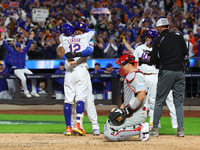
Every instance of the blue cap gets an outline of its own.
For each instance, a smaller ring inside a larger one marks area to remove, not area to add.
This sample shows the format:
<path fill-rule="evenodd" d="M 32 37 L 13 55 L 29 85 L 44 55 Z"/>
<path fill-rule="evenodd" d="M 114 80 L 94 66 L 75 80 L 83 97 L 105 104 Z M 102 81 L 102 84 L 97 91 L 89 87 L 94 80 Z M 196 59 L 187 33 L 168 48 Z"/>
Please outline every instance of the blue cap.
<path fill-rule="evenodd" d="M 64 62 L 59 62 L 61 63 L 59 64 L 64 66 Z"/>
<path fill-rule="evenodd" d="M 96 62 L 98 63 L 95 63 L 95 65 L 99 65 L 100 67 L 100 63 Z"/>
<path fill-rule="evenodd" d="M 127 27 L 125 27 L 121 30 L 123 31 L 127 31 Z"/>
<path fill-rule="evenodd" d="M 56 32 L 57 31 L 56 28 L 52 28 L 51 30 L 52 32 Z"/>
<path fill-rule="evenodd" d="M 106 67 L 109 68 L 114 66 L 110 63 L 108 63 Z"/>
<path fill-rule="evenodd" d="M 56 32 L 57 33 L 61 33 L 58 29 Z"/>
<path fill-rule="evenodd" d="M 17 47 L 21 47 L 21 44 L 20 43 L 16 43 L 15 47 L 16 46 Z"/>

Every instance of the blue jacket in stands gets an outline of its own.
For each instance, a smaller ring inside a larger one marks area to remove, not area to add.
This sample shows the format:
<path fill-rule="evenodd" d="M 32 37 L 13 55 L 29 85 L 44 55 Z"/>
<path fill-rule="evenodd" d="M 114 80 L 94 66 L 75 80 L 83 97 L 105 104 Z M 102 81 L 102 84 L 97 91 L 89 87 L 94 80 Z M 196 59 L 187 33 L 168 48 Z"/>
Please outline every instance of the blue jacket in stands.
<path fill-rule="evenodd" d="M 112 91 L 112 79 L 105 78 L 107 79 L 105 79 L 106 85 L 106 90 L 108 91 Z M 97 69 L 97 73 L 104 73 L 104 70 L 99 69 L 98 71 Z M 116 73 L 117 75 L 117 72 L 114 68 L 113 71 L 110 73 Z"/>
<path fill-rule="evenodd" d="M 8 90 L 7 82 L 6 79 L 2 78 L 4 79 L 0 79 L 0 92 L 3 91 Z M 0 76 L 2 74 L 5 74 L 4 70 L 3 72 L 0 72 Z"/>
<path fill-rule="evenodd" d="M 92 78 L 91 82 L 92 81 L 93 94 L 103 94 L 104 85 L 103 84 L 104 79 L 100 78 L 102 79 L 98 78 Z M 95 70 L 93 71 L 91 71 L 90 74 L 95 74 Z"/>
<path fill-rule="evenodd" d="M 21 69 L 25 68 L 25 62 L 26 54 L 30 48 L 33 40 L 31 37 L 26 47 L 20 51 L 18 52 L 16 51 L 8 45 L 8 43 L 4 40 L 3 39 L 3 43 L 5 47 L 9 54 L 11 54 L 12 60 L 12 68 L 15 69 Z"/>
<path fill-rule="evenodd" d="M 5 74 L 13 74 L 12 63 L 12 59 L 10 54 L 8 53 L 7 52 L 4 58 L 5 66 Z"/>
<path fill-rule="evenodd" d="M 64 93 L 64 78 L 58 78 L 53 80 L 54 82 L 54 88 L 55 92 L 62 93 Z M 60 69 L 59 69 L 54 73 L 57 74 L 64 74 L 65 72 Z"/>

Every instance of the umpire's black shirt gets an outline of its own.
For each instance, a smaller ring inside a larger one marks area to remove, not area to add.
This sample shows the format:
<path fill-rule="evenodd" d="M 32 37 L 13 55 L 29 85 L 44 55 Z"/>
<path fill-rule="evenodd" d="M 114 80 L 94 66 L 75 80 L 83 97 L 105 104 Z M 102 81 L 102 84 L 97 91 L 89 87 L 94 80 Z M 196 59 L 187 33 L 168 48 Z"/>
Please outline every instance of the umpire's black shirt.
<path fill-rule="evenodd" d="M 151 53 L 150 61 L 152 64 L 156 64 L 159 60 L 160 58 L 160 62 L 162 65 L 162 70 L 179 71 L 184 71 L 185 65 L 184 67 L 183 59 L 184 61 L 184 56 L 188 54 L 188 49 L 187 49 L 185 41 L 181 32 L 172 32 L 168 29 L 164 30 L 163 30 L 160 36 L 156 38 L 153 44 L 153 49 Z"/>

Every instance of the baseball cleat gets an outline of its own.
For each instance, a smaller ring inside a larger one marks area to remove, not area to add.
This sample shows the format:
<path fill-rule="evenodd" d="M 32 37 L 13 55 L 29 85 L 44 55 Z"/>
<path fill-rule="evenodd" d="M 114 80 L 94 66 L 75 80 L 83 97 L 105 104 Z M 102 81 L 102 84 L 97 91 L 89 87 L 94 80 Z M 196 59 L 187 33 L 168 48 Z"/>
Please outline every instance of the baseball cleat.
<path fill-rule="evenodd" d="M 143 123 L 142 126 L 142 128 L 139 134 L 139 140 L 143 141 L 147 141 L 149 138 L 149 123 Z"/>
<path fill-rule="evenodd" d="M 31 93 L 31 95 L 33 95 L 35 97 L 40 97 L 40 95 L 36 93 Z"/>
<path fill-rule="evenodd" d="M 28 93 L 29 94 L 25 94 L 27 98 L 31 98 L 32 96 Z"/>
<path fill-rule="evenodd" d="M 184 129 L 185 128 L 177 128 L 177 132 L 176 136 L 179 137 L 184 137 L 185 136 Z"/>
<path fill-rule="evenodd" d="M 159 128 L 152 128 L 151 132 L 149 134 L 150 136 L 157 137 L 159 136 L 158 129 Z"/>
<path fill-rule="evenodd" d="M 98 136 L 100 135 L 100 133 L 99 129 L 94 129 L 93 131 L 93 135 Z"/>
<path fill-rule="evenodd" d="M 70 136 L 73 135 L 73 131 L 71 127 L 69 126 L 67 126 L 66 128 L 66 132 L 65 130 L 64 135 Z"/>
<path fill-rule="evenodd" d="M 81 129 L 80 124 L 77 122 L 74 127 L 73 131 L 79 134 L 80 135 L 81 135 L 85 136 L 86 134 L 85 130 L 83 129 Z"/>

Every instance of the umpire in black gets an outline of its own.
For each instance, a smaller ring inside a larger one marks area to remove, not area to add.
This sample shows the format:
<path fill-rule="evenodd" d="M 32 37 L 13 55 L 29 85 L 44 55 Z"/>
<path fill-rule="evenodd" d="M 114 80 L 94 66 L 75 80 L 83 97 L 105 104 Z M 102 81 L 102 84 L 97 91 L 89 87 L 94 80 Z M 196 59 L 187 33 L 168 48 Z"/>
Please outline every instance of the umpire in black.
<path fill-rule="evenodd" d="M 159 136 L 158 127 L 159 122 L 162 112 L 163 104 L 166 99 L 171 89 L 173 92 L 173 98 L 176 110 L 178 125 L 177 132 L 176 136 L 181 137 L 185 137 L 183 125 L 184 121 L 184 111 L 183 106 L 184 98 L 183 98 L 185 90 L 185 63 L 184 59 L 188 54 L 188 50 L 185 43 L 182 33 L 178 31 L 171 31 L 168 29 L 169 23 L 167 18 L 161 18 L 157 21 L 156 26 L 160 35 L 158 38 L 156 38 L 153 44 L 153 49 L 150 55 L 150 64 L 159 64 L 159 71 L 157 87 L 156 102 L 155 102 L 153 122 L 153 127 L 150 133 L 150 136 Z M 144 62 L 139 62 L 142 63 Z"/>

